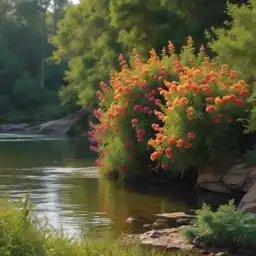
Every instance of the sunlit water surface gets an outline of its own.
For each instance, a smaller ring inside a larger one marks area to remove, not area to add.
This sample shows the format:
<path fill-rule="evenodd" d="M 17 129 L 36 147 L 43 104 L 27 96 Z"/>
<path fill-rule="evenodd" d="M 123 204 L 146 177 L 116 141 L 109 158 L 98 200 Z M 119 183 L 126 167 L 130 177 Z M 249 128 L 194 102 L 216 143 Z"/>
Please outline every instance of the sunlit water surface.
<path fill-rule="evenodd" d="M 15 200 L 22 199 L 27 192 L 30 192 L 30 200 L 36 215 L 48 218 L 50 225 L 57 229 L 61 229 L 66 233 L 70 235 L 80 236 L 90 228 L 99 228 L 109 226 L 117 232 L 123 232 L 132 228 L 130 224 L 126 223 L 126 219 L 131 216 L 150 218 L 157 213 L 165 212 L 182 211 L 192 207 L 194 202 L 190 195 L 186 194 L 183 189 L 175 193 L 171 192 L 171 188 L 160 189 L 155 187 L 144 186 L 134 189 L 128 189 L 119 184 L 114 183 L 98 177 L 97 169 L 93 168 L 94 156 L 92 156 L 88 149 L 88 142 L 84 138 L 74 139 L 69 139 L 61 137 L 55 137 L 36 135 L 0 134 L 0 197 L 8 197 Z"/>

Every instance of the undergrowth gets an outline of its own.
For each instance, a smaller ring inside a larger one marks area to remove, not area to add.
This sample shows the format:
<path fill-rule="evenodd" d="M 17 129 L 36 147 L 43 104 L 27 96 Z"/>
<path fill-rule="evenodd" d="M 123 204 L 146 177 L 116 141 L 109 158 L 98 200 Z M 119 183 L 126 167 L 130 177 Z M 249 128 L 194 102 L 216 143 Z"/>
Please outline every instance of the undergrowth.
<path fill-rule="evenodd" d="M 28 207 L 28 196 L 23 205 L 18 204 L 18 205 L 5 200 L 0 200 L 0 256 L 104 256 L 155 256 L 169 255 L 154 250 L 148 251 L 143 250 L 137 245 L 126 245 L 121 238 L 117 238 L 108 233 L 109 234 L 100 235 L 92 232 L 83 239 L 80 240 L 68 237 L 62 233 L 57 232 L 48 226 L 49 225 L 33 216 Z"/>
<path fill-rule="evenodd" d="M 220 206 L 216 212 L 213 212 L 209 206 L 205 205 L 199 210 L 196 213 L 197 217 L 193 226 L 185 229 L 184 234 L 190 241 L 193 241 L 194 239 L 212 246 L 218 247 L 225 246 L 223 247 L 235 248 L 256 249 L 256 214 L 242 212 L 240 209 L 235 206 L 234 201 L 230 200 L 229 204 Z"/>

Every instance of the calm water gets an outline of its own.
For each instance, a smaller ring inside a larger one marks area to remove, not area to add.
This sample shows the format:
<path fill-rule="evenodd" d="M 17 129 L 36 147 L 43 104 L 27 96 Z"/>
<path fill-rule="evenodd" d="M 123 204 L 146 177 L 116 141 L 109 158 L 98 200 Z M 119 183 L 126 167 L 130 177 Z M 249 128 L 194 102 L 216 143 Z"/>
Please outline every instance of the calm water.
<path fill-rule="evenodd" d="M 122 232 L 132 228 L 126 221 L 127 217 L 134 216 L 146 218 L 150 218 L 157 213 L 179 211 L 183 211 L 192 207 L 194 203 L 193 196 L 188 196 L 189 192 L 185 192 L 184 188 L 174 192 L 172 188 L 161 189 L 161 194 L 158 187 L 146 187 L 140 186 L 140 189 L 126 189 L 121 185 L 98 178 L 97 171 L 93 166 L 93 157 L 89 152 L 87 143 L 84 139 L 74 140 L 63 138 L 36 136 L 28 136 L 5 134 L 0 134 L 0 197 L 10 197 L 13 199 L 21 199 L 29 190 L 32 205 L 37 215 L 42 216 L 48 216 L 51 225 L 58 229 L 63 229 L 66 233 L 74 235 L 79 235 L 89 227 L 102 227 L 109 225 L 116 230 Z"/>

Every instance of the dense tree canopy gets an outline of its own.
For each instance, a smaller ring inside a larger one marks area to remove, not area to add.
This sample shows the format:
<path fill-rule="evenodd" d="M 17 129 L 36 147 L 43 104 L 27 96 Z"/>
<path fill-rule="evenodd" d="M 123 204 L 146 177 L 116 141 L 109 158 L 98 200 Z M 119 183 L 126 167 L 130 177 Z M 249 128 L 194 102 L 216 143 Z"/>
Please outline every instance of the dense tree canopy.
<path fill-rule="evenodd" d="M 92 1 L 81 1 L 81 3 L 68 9 L 65 14 L 64 18 L 59 24 L 57 34 L 50 40 L 56 49 L 53 54 L 53 59 L 58 62 L 64 60 L 68 62 L 68 69 L 65 76 L 68 86 L 64 87 L 61 92 L 62 99 L 65 101 L 75 101 L 84 106 L 95 104 L 95 93 L 98 88 L 98 84 L 100 80 L 106 80 L 110 72 L 116 68 L 117 60 L 117 56 L 122 52 L 131 53 L 134 47 L 142 54 L 142 57 L 147 58 L 148 51 L 153 47 L 159 51 L 169 39 L 179 48 L 183 44 L 185 39 L 188 35 L 192 36 L 199 47 L 204 41 L 204 31 L 212 26 L 220 27 L 227 18 L 225 11 L 226 1 L 221 0 L 213 1 L 199 0 L 201 1 L 179 0 L 144 0 L 140 1 L 134 0 L 94 0 Z M 238 0 L 232 2 L 239 2 Z"/>
<path fill-rule="evenodd" d="M 66 0 L 1 0 L 0 5 L 0 115 L 2 121 L 30 118 L 34 119 L 39 116 L 52 117 L 60 115 L 62 110 L 59 100 L 59 94 L 63 103 L 68 103 L 70 107 L 93 106 L 97 105 L 96 94 L 100 80 L 109 80 L 109 74 L 117 69 L 117 59 L 121 52 L 128 58 L 135 47 L 143 58 L 147 59 L 147 54 L 152 47 L 159 51 L 170 39 L 178 49 L 183 45 L 187 36 L 192 35 L 198 49 L 203 42 L 205 45 L 205 31 L 210 30 L 212 26 L 216 28 L 224 28 L 223 22 L 235 16 L 244 15 L 245 7 L 235 13 L 232 9 L 226 14 L 226 7 L 227 1 L 219 0 L 214 1 L 204 0 L 99 0 L 82 0 L 76 5 L 71 4 Z M 221 60 L 226 60 L 235 55 L 231 52 L 231 41 L 229 45 L 230 50 L 221 50 L 226 48 L 222 42 L 231 35 L 218 29 L 219 41 L 210 45 L 213 51 L 220 55 Z M 243 3 L 238 0 L 232 0 L 231 3 Z M 245 49 L 244 44 L 240 43 L 241 48 Z M 244 40 L 247 34 L 243 34 Z"/>
<path fill-rule="evenodd" d="M 54 12 L 50 11 L 51 2 L 40 0 L 4 0 L 0 2 L 0 65 L 0 117 L 2 122 L 11 121 L 27 121 L 58 116 L 61 112 L 57 91 L 62 83 L 64 65 L 54 65 L 46 59 L 51 55 L 53 47 L 47 43 L 47 39 L 53 32 L 53 22 Z"/>

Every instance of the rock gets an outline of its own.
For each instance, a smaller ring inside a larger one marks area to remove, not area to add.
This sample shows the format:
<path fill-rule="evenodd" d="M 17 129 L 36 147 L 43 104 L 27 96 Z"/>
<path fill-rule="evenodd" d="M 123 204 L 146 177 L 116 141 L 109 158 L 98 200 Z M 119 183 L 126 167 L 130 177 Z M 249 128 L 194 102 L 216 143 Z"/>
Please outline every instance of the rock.
<path fill-rule="evenodd" d="M 214 255 L 216 256 L 229 256 L 229 253 L 227 252 L 219 252 Z"/>
<path fill-rule="evenodd" d="M 171 227 L 186 225 L 190 225 L 193 221 L 195 218 L 195 216 L 190 214 L 187 214 L 183 212 L 176 212 L 174 213 L 170 213 L 158 214 L 155 216 L 166 218 L 168 221 L 168 226 L 173 226 Z"/>
<path fill-rule="evenodd" d="M 151 224 L 146 223 L 144 224 L 143 225 L 143 229 L 152 229 L 153 227 L 153 225 Z"/>
<path fill-rule="evenodd" d="M 126 221 L 126 223 L 131 223 L 136 221 L 136 219 L 132 217 L 128 217 Z"/>
<path fill-rule="evenodd" d="M 157 236 L 152 236 L 152 232 L 156 232 L 155 230 L 144 233 L 140 235 L 139 236 L 139 240 L 140 244 L 148 247 L 155 248 L 159 248 L 170 251 L 186 251 L 186 252 L 191 250 L 195 247 L 191 244 L 189 244 L 183 235 L 183 230 L 184 226 L 181 227 L 168 229 L 166 229 L 157 231 Z"/>
<path fill-rule="evenodd" d="M 239 208 L 243 211 L 247 212 L 256 213 L 256 182 L 251 189 L 249 191 L 242 199 L 239 205 Z"/>
<path fill-rule="evenodd" d="M 165 219 L 158 219 L 151 225 L 156 229 L 164 229 L 168 228 L 168 221 Z"/>
<path fill-rule="evenodd" d="M 70 115 L 66 117 L 55 120 L 49 121 L 39 124 L 33 125 L 27 128 L 25 132 L 32 133 L 47 134 L 47 135 L 51 134 L 56 135 L 63 135 L 68 134 L 70 130 L 81 118 L 85 118 L 87 116 L 91 114 L 92 110 L 88 109 L 81 109 L 75 113 Z"/>
<path fill-rule="evenodd" d="M 26 129 L 29 125 L 26 123 L 20 123 L 18 124 L 4 124 L 0 126 L 0 131 L 3 132 L 25 132 Z"/>
<path fill-rule="evenodd" d="M 206 189 L 210 191 L 218 192 L 223 193 L 230 193 L 235 190 L 239 191 L 246 192 L 251 188 L 256 181 L 256 167 L 252 167 L 242 163 L 243 164 L 238 164 L 234 166 L 225 172 L 226 174 L 222 176 L 216 174 L 219 170 L 215 170 L 213 166 L 206 166 L 200 169 L 198 174 L 197 183 L 198 187 Z"/>
<path fill-rule="evenodd" d="M 127 217 L 126 223 L 137 223 L 142 225 L 148 222 L 148 219 L 141 217 L 129 217 L 128 219 Z"/>
<path fill-rule="evenodd" d="M 155 230 L 152 230 L 149 235 L 150 238 L 159 238 L 161 235 L 161 233 Z"/>

